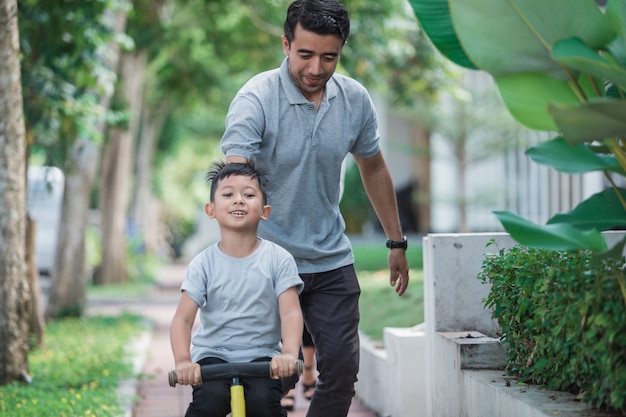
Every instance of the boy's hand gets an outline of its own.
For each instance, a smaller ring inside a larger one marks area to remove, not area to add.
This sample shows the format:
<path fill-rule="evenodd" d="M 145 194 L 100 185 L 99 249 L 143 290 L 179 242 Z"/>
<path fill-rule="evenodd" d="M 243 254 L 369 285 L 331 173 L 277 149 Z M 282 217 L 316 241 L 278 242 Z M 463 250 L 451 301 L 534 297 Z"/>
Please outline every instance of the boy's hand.
<path fill-rule="evenodd" d="M 288 377 L 296 373 L 296 366 L 297 358 L 290 354 L 283 354 L 276 356 L 271 359 L 271 378 L 276 379 Z"/>
<path fill-rule="evenodd" d="M 184 385 L 200 385 L 202 382 L 200 364 L 188 361 L 186 362 L 182 362 L 176 365 L 176 375 L 178 383 Z"/>

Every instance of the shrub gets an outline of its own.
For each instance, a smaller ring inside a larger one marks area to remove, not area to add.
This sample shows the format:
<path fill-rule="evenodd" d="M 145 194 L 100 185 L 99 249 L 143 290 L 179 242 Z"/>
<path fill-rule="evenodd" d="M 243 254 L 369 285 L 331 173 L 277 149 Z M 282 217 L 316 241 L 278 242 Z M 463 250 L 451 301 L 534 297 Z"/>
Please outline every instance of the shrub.
<path fill-rule="evenodd" d="M 579 395 L 582 400 L 597 407 L 617 410 L 626 416 L 626 302 L 623 292 L 625 277 L 625 259 L 610 259 L 602 262 L 594 260 L 590 252 L 560 252 L 516 246 L 485 259 L 478 278 L 491 285 L 490 293 L 484 301 L 486 307 L 491 309 L 502 330 L 501 339 L 506 346 L 507 370 L 524 381 L 544 385 L 549 389 L 566 390 Z"/>

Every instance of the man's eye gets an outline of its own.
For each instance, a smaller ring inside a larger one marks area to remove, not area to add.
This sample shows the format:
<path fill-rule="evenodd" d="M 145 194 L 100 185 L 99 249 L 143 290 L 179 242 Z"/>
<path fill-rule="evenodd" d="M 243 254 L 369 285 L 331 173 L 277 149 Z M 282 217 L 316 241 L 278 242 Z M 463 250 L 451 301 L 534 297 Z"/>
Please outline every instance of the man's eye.
<path fill-rule="evenodd" d="M 300 55 L 300 58 L 306 60 L 311 58 L 311 55 Z"/>

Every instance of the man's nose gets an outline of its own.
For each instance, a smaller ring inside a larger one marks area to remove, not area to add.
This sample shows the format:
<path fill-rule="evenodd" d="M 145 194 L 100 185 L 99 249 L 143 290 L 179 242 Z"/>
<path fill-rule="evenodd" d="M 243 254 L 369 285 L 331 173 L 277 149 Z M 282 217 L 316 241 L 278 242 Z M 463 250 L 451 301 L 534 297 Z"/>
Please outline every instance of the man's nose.
<path fill-rule="evenodd" d="M 317 57 L 315 57 L 311 59 L 309 67 L 309 71 L 314 75 L 317 75 L 321 73 L 321 69 L 322 67 L 321 62 L 321 58 Z"/>

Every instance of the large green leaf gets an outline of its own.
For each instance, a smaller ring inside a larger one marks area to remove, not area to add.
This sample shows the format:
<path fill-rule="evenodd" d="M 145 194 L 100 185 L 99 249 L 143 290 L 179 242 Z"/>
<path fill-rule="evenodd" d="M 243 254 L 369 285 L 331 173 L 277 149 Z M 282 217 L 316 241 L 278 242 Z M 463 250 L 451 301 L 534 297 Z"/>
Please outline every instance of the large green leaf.
<path fill-rule="evenodd" d="M 590 0 L 449 0 L 451 17 L 454 28 L 464 50 L 474 64 L 495 76 L 521 72 L 544 72 L 559 79 L 568 79 L 560 64 L 551 59 L 551 46 L 560 39 L 578 37 L 594 49 L 604 47 L 615 38 L 616 32 L 596 4 Z"/>
<path fill-rule="evenodd" d="M 409 0 L 420 26 L 430 39 L 434 46 L 445 56 L 453 62 L 463 67 L 471 69 L 477 69 L 467 56 L 460 44 L 453 27 L 450 15 L 448 0 Z"/>
<path fill-rule="evenodd" d="M 569 212 L 556 214 L 546 223 L 550 225 L 563 224 L 567 224 L 581 230 L 585 230 L 594 229 L 602 231 L 616 228 L 626 226 L 626 211 L 615 190 L 610 188 L 593 195 L 581 203 Z M 626 190 L 618 187 L 618 191 L 623 199 L 626 199 Z"/>
<path fill-rule="evenodd" d="M 496 211 L 494 213 L 507 232 L 518 242 L 523 245 L 528 247 L 541 248 L 553 250 L 591 250 L 595 252 L 605 252 L 607 249 L 607 244 L 600 232 L 596 230 L 582 231 L 568 224 L 563 223 L 548 225 L 537 225 L 517 215 L 507 211 Z"/>
<path fill-rule="evenodd" d="M 547 111 L 547 103 L 552 102 L 567 104 L 576 104 L 582 101 L 575 93 L 568 82 L 558 80 L 543 73 L 537 72 L 530 73 L 520 73 L 495 77 L 494 79 L 497 85 L 504 103 L 513 117 L 528 128 L 538 130 L 558 131 L 557 127 L 552 117 Z"/>
<path fill-rule="evenodd" d="M 548 110 L 556 122 L 558 129 L 566 140 L 571 143 L 577 143 L 616 137 L 622 137 L 626 136 L 626 102 L 609 98 L 603 98 L 573 106 L 551 103 L 548 104 Z"/>
<path fill-rule="evenodd" d="M 526 151 L 526 155 L 530 157 L 533 161 L 539 164 L 550 166 L 558 171 L 570 174 L 580 174 L 593 171 L 609 171 L 616 172 L 622 175 L 626 174 L 613 155 L 602 155 L 595 152 L 590 149 L 584 144 L 572 145 L 560 137 L 554 139 L 531 147 Z"/>
<path fill-rule="evenodd" d="M 585 44 L 578 38 L 570 38 L 558 42 L 554 45 L 552 55 L 555 60 L 568 67 L 580 71 L 588 73 L 617 85 L 622 88 L 626 88 L 626 71 L 618 66 L 613 62 L 604 57 L 600 56 L 597 52 Z"/>
<path fill-rule="evenodd" d="M 605 13 L 609 21 L 613 27 L 620 35 L 609 45 L 608 49 L 618 62 L 624 67 L 626 67 L 626 2 L 622 0 L 608 0 Z"/>

